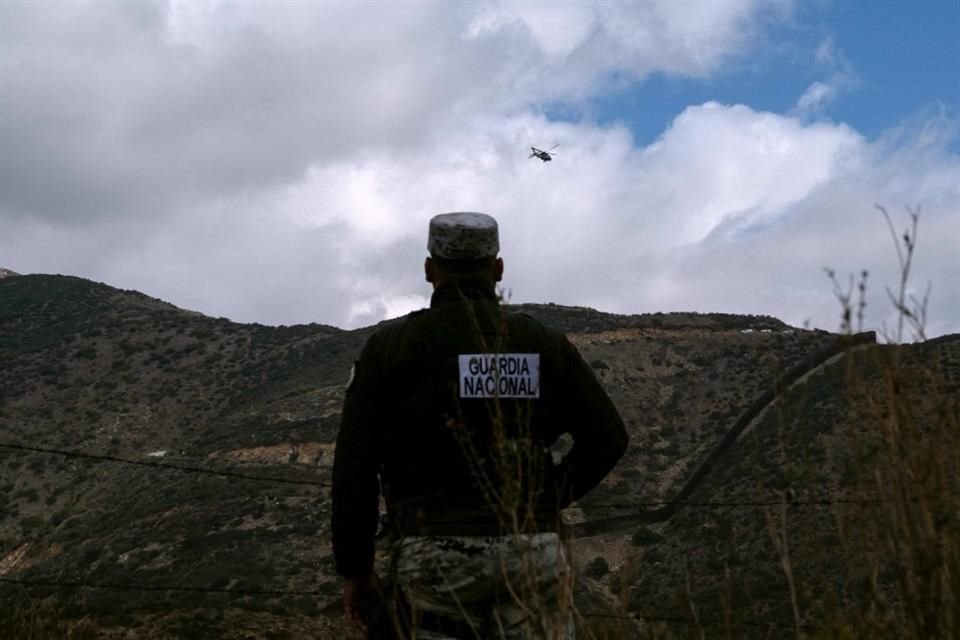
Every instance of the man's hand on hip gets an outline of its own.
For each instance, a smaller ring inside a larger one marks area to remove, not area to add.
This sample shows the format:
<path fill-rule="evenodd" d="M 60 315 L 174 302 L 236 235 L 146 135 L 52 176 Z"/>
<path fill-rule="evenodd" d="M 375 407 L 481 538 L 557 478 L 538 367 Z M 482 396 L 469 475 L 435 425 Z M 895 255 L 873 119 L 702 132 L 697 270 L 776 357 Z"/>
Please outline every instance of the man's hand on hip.
<path fill-rule="evenodd" d="M 345 612 L 351 623 L 366 632 L 371 621 L 376 613 L 376 609 L 381 605 L 381 591 L 380 582 L 376 574 L 372 572 L 368 575 L 345 578 L 344 589 L 344 602 Z"/>

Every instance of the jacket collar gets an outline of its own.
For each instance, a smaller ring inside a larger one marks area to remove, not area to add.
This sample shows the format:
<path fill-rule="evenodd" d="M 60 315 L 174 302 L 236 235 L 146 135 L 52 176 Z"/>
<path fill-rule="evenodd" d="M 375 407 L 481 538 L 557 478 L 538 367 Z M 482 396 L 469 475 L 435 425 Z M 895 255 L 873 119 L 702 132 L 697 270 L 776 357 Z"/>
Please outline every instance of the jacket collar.
<path fill-rule="evenodd" d="M 441 305 L 460 301 L 465 298 L 474 301 L 498 301 L 494 283 L 483 279 L 446 283 L 438 287 L 431 296 L 431 309 Z"/>

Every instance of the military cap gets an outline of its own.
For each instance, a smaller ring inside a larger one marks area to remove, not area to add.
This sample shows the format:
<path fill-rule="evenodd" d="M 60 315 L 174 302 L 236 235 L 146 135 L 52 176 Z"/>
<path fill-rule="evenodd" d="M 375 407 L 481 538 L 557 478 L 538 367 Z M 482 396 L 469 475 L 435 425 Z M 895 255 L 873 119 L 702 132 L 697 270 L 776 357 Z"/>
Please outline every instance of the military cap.
<path fill-rule="evenodd" d="M 499 252 L 498 227 L 496 220 L 487 214 L 472 212 L 454 212 L 437 215 L 432 218 L 429 225 L 428 250 L 433 257 L 457 260 L 467 260 L 494 257 Z"/>

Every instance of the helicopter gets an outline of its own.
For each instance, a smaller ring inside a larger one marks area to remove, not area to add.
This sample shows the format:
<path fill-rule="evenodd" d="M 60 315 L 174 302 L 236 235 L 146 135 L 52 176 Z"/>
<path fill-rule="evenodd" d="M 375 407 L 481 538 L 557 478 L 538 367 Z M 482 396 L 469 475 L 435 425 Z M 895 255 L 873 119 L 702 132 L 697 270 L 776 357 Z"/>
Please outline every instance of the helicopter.
<path fill-rule="evenodd" d="M 535 147 L 531 146 L 531 153 L 528 159 L 536 157 L 544 162 L 550 162 L 552 159 L 552 155 L 556 155 L 552 150 L 560 145 L 557 144 L 547 150 L 541 150 Z"/>

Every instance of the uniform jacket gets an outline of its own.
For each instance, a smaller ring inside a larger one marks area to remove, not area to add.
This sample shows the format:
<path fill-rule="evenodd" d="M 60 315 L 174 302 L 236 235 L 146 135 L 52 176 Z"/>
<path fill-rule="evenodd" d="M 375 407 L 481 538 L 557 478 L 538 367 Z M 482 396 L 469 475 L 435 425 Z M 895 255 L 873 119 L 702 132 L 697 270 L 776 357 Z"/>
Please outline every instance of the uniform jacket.
<path fill-rule="evenodd" d="M 345 399 L 334 461 L 332 532 L 337 571 L 344 576 L 362 575 L 371 570 L 381 491 L 394 535 L 482 536 L 558 530 L 560 510 L 596 486 L 624 453 L 628 439 L 622 420 L 590 369 L 566 337 L 526 315 L 505 313 L 498 303 L 492 284 L 479 282 L 443 285 L 434 292 L 430 308 L 381 327 L 369 338 L 355 366 Z M 569 452 L 556 464 L 548 448 L 565 432 L 574 440 Z"/>

